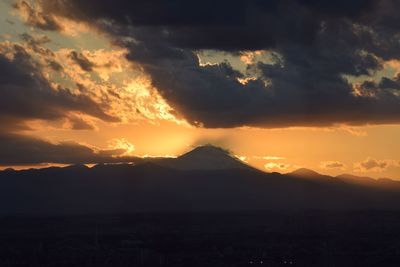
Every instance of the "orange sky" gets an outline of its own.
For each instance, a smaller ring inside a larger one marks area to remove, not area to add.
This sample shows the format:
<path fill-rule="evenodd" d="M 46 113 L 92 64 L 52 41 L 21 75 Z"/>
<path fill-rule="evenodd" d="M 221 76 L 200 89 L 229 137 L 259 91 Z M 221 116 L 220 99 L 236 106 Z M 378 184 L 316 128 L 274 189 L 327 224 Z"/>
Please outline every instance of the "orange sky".
<path fill-rule="evenodd" d="M 173 122 L 161 122 L 157 125 L 146 122 L 135 124 L 131 123 L 110 125 L 106 123 L 99 123 L 95 131 L 74 131 L 54 128 L 40 129 L 30 133 L 39 136 L 45 136 L 52 141 L 65 140 L 77 140 L 82 143 L 100 147 L 124 146 L 124 142 L 115 142 L 115 140 L 122 140 L 133 145 L 132 155 L 172 156 L 182 154 L 197 145 L 210 143 L 230 149 L 234 154 L 241 157 L 250 164 L 266 171 L 288 172 L 301 167 L 307 167 L 326 174 L 335 175 L 343 173 L 353 173 L 357 175 L 366 175 L 374 177 L 400 177 L 400 169 L 398 165 L 400 142 L 396 137 L 400 135 L 400 126 L 369 126 L 350 128 L 346 127 L 316 128 L 263 129 L 255 128 L 205 129 L 184 125 L 178 125 Z M 369 158 L 388 163 L 387 167 L 367 169 L 358 167 L 360 163 L 365 161 Z M 330 168 L 328 162 L 339 162 L 344 165 Z"/>
<path fill-rule="evenodd" d="M 78 93 L 80 91 L 74 84 L 80 84 L 89 90 L 93 99 L 102 101 L 107 97 L 107 114 L 120 118 L 119 122 L 108 122 L 80 112 L 69 112 L 68 117 L 50 121 L 41 119 L 24 120 L 24 124 L 30 129 L 16 130 L 18 134 L 33 136 L 54 143 L 71 141 L 97 149 L 125 149 L 124 155 L 152 156 L 179 155 L 197 145 L 210 143 L 230 149 L 233 153 L 250 164 L 265 171 L 289 172 L 301 167 L 311 168 L 319 172 L 334 175 L 345 173 L 375 177 L 389 177 L 400 180 L 400 125 L 386 125 L 352 126 L 339 125 L 330 127 L 302 127 L 267 129 L 247 127 L 222 129 L 208 129 L 189 125 L 158 93 L 151 83 L 151 78 L 140 66 L 123 58 L 126 52 L 123 48 L 113 46 L 107 37 L 86 26 L 65 20 L 61 21 L 70 30 L 62 32 L 44 32 L 23 24 L 24 15 L 11 9 L 7 1 L 0 3 L 1 16 L 14 23 L 0 22 L 0 52 L 5 55 L 10 54 L 12 45 L 17 43 L 25 47 L 39 62 L 47 60 L 21 40 L 20 35 L 24 33 L 37 37 L 47 34 L 52 41 L 41 45 L 46 48 L 51 49 L 64 70 L 62 74 L 57 73 L 48 68 L 43 69 L 44 74 L 54 87 L 58 85 L 69 86 Z M 200 51 L 198 55 L 202 64 L 217 64 L 227 59 L 236 70 L 244 70 L 247 63 L 256 60 L 269 62 L 269 51 L 258 51 L 240 56 L 229 56 L 213 51 Z M 72 51 L 78 51 L 94 64 L 92 73 L 88 73 L 72 62 L 69 56 Z M 394 75 L 400 71 L 400 64 L 396 61 L 389 61 L 383 70 L 376 74 L 376 78 L 386 75 Z M 358 78 L 348 77 L 356 82 Z"/>

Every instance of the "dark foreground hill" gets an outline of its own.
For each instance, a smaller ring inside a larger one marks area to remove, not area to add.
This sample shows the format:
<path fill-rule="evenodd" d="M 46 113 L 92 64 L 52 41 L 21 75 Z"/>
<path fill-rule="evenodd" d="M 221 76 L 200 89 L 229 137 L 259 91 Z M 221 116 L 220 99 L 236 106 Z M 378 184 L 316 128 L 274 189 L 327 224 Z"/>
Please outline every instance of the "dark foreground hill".
<path fill-rule="evenodd" d="M 8 170 L 0 172 L 0 214 L 70 214 L 93 213 L 112 213 L 164 211 L 232 211 L 255 210 L 333 210 L 370 209 L 381 210 L 400 209 L 400 193 L 398 182 L 391 181 L 392 186 L 387 186 L 387 180 L 382 187 L 380 181 L 360 180 L 348 176 L 332 177 L 305 170 L 301 170 L 291 174 L 267 173 L 252 168 L 232 157 L 227 157 L 227 152 L 208 147 L 195 150 L 176 159 L 159 159 L 134 165 L 129 164 L 97 165 L 91 168 L 81 165 L 75 165 L 63 168 L 34 169 L 21 171 Z"/>

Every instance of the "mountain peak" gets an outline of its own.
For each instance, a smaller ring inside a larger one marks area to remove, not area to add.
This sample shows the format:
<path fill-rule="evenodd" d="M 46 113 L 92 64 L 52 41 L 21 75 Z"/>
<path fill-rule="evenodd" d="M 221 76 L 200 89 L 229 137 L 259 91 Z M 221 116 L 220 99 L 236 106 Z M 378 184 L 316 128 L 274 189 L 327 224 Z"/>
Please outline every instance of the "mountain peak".
<path fill-rule="evenodd" d="M 228 150 L 212 145 L 208 144 L 206 145 L 199 146 L 188 152 L 183 154 L 175 159 L 169 159 L 165 161 L 161 162 L 162 165 L 178 169 L 185 170 L 210 170 L 233 169 L 239 169 L 250 168 L 250 167 L 231 154 Z"/>
<path fill-rule="evenodd" d="M 210 144 L 200 146 L 196 147 L 192 150 L 178 157 L 180 158 L 193 157 L 201 157 L 205 156 L 210 157 L 217 156 L 222 157 L 220 156 L 234 158 L 229 151 L 223 148 L 215 146 Z"/>
<path fill-rule="evenodd" d="M 1 171 L 5 172 L 15 172 L 15 169 L 11 168 L 7 168 Z"/>
<path fill-rule="evenodd" d="M 300 168 L 290 173 L 290 175 L 294 176 L 303 177 L 313 177 L 322 175 L 313 170 L 305 168 Z"/>
<path fill-rule="evenodd" d="M 71 164 L 73 165 L 69 165 L 65 167 L 64 168 L 64 169 L 69 170 L 85 170 L 90 168 L 88 167 L 84 164 Z"/>

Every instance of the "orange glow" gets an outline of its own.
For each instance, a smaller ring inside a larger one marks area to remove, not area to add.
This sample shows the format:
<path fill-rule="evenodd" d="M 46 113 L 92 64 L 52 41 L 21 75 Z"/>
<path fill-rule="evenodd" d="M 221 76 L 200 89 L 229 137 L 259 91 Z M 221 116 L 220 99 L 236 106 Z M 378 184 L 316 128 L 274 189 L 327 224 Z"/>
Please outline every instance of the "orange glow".
<path fill-rule="evenodd" d="M 126 59 L 128 50 L 117 46 L 104 34 L 84 23 L 75 22 L 59 17 L 54 17 L 55 22 L 63 26 L 58 32 L 45 33 L 50 36 L 51 42 L 39 44 L 39 49 L 21 41 L 15 36 L 0 31 L 0 36 L 7 36 L 6 40 L 0 41 L 0 53 L 9 58 L 15 57 L 13 50 L 16 46 L 23 47 L 38 65 L 54 91 L 63 88 L 75 95 L 87 97 L 94 101 L 106 113 L 118 120 L 108 122 L 82 112 L 66 110 L 63 118 L 47 119 L 26 119 L 21 123 L 22 127 L 12 132 L 55 142 L 72 141 L 99 149 L 123 149 L 124 155 L 135 156 L 177 156 L 191 149 L 195 146 L 209 143 L 229 149 L 240 159 L 264 171 L 273 171 L 288 172 L 300 167 L 310 168 L 323 173 L 334 175 L 345 173 L 361 173 L 374 177 L 388 177 L 400 179 L 400 125 L 348 126 L 270 129 L 264 129 L 247 127 L 226 129 L 206 129 L 189 125 L 162 96 L 153 85 L 150 77 L 139 64 Z M 258 62 L 273 63 L 272 52 L 267 50 L 253 51 L 240 51 L 237 55 L 215 51 L 204 51 L 194 51 L 198 56 L 200 66 L 209 65 L 216 65 L 226 60 L 235 70 L 246 72 L 246 65 Z M 383 61 L 384 67 L 375 78 L 385 75 L 391 77 L 400 72 L 400 64 L 398 60 Z M 71 57 L 72 52 L 79 53 L 91 63 L 91 71 L 84 70 Z M 30 7 L 23 5 L 16 14 L 24 21 L 29 21 Z M 18 32 L 28 32 L 34 36 L 41 36 L 37 32 L 20 23 Z M 246 74 L 237 80 L 244 85 L 255 78 L 256 74 Z M 345 77 L 355 82 L 354 94 L 366 94 L 356 84 L 360 82 L 356 77 Z M 48 62 L 59 63 L 63 71 L 55 71 Z M 34 9 L 39 24 L 43 18 L 40 9 Z"/>

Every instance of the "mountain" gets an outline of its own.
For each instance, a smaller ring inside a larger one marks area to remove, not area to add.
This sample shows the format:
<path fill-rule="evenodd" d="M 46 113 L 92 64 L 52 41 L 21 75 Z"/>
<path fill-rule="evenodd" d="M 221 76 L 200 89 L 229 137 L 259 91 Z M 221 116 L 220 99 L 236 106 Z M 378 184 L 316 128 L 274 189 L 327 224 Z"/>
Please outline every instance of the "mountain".
<path fill-rule="evenodd" d="M 348 174 L 342 174 L 335 177 L 345 182 L 363 185 L 366 185 L 375 186 L 377 182 L 377 180 L 369 177 L 364 177 Z"/>
<path fill-rule="evenodd" d="M 287 176 L 290 176 L 306 180 L 311 180 L 318 183 L 330 184 L 332 185 L 337 184 L 341 184 L 344 182 L 343 181 L 334 177 L 326 175 L 321 174 L 313 170 L 312 170 L 305 168 L 300 168 L 296 170 L 287 174 Z"/>
<path fill-rule="evenodd" d="M 392 186 L 369 186 L 362 183 L 354 183 L 344 177 L 334 177 L 322 175 L 310 170 L 302 169 L 289 174 L 266 173 L 246 165 L 225 150 L 211 146 L 201 146 L 175 159 L 150 159 L 138 164 L 100 164 L 91 168 L 81 165 L 17 171 L 0 171 L 0 215 L 21 214 L 68 214 L 113 213 L 166 211 L 279 210 L 330 210 L 391 209 L 400 210 L 400 187 L 393 186 L 399 182 L 383 180 L 376 183 Z"/>
<path fill-rule="evenodd" d="M 367 187 L 380 188 L 391 191 L 396 191 L 400 190 L 400 182 L 387 178 L 383 178 L 375 179 L 368 177 L 357 176 L 349 174 L 344 174 L 336 176 L 336 178 L 347 183 L 364 186 Z"/>
<path fill-rule="evenodd" d="M 299 177 L 311 178 L 312 177 L 319 177 L 324 176 L 315 171 L 305 168 L 300 168 L 290 173 L 289 174 L 289 175 Z"/>
<path fill-rule="evenodd" d="M 175 159 L 166 159 L 158 160 L 157 163 L 159 165 L 181 170 L 211 170 L 234 169 L 247 169 L 252 168 L 241 161 L 237 158 L 231 155 L 229 151 L 223 149 L 212 145 L 203 145 L 205 146 L 200 146 L 182 155 Z"/>

